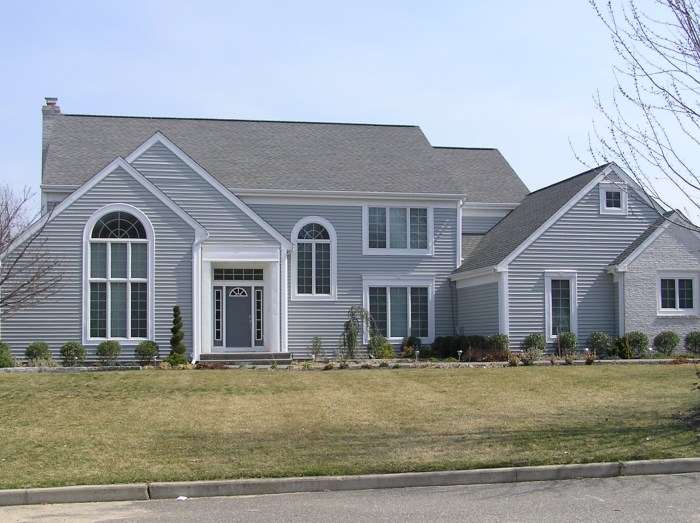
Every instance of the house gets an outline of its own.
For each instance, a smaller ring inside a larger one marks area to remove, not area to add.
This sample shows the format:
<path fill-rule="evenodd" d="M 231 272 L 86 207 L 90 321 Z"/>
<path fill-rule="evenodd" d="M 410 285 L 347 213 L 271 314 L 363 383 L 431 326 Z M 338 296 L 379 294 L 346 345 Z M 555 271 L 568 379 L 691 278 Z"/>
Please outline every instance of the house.
<path fill-rule="evenodd" d="M 258 352 L 309 355 L 313 337 L 319 336 L 327 353 L 334 351 L 350 306 L 367 307 L 384 334 L 395 344 L 412 334 L 429 344 L 437 335 L 508 333 L 515 348 L 526 334 L 574 331 L 582 340 L 597 329 L 613 336 L 634 329 L 652 334 L 668 328 L 682 333 L 698 328 L 698 237 L 684 226 L 680 214 L 664 216 L 624 172 L 610 163 L 531 194 L 497 149 L 434 148 L 416 126 L 70 115 L 62 113 L 53 97 L 43 107 L 42 204 L 46 212 L 24 239 L 39 234 L 47 251 L 59 257 L 63 278 L 60 292 L 51 299 L 4 319 L 0 333 L 19 357 L 31 341 L 45 340 L 55 353 L 65 341 L 80 340 L 91 354 L 103 339 L 119 339 L 126 360 L 140 341 L 151 339 L 167 349 L 174 305 L 180 305 L 189 355 L 194 360 L 222 353 Z"/>
<path fill-rule="evenodd" d="M 601 331 L 615 337 L 633 331 L 645 332 L 651 341 L 660 331 L 671 330 L 682 336 L 693 330 L 700 330 L 698 279 L 700 272 L 700 238 L 695 228 L 678 212 L 663 213 L 636 183 L 615 164 L 609 164 L 588 171 L 527 195 L 518 206 L 484 235 L 468 236 L 463 242 L 464 262 L 451 278 L 457 286 L 458 330 L 465 333 L 486 335 L 497 331 L 509 334 L 512 346 L 516 346 L 530 333 L 544 333 L 549 344 L 555 343 L 557 332 L 572 331 L 584 343 L 592 332 Z"/>

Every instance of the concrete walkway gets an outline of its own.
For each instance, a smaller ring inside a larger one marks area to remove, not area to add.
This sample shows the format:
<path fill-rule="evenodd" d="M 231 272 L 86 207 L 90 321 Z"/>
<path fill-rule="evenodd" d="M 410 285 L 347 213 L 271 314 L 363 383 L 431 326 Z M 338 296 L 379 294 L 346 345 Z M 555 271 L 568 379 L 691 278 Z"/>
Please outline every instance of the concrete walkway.
<path fill-rule="evenodd" d="M 108 485 L 6 490 L 0 490 L 0 506 L 38 504 L 175 499 L 180 496 L 193 497 L 234 496 L 288 493 L 398 488 L 413 487 L 466 485 L 613 477 L 687 473 L 700 472 L 700 458 L 677 459 L 528 467 L 518 467 L 456 471 L 386 474 L 265 479 L 248 479 L 234 480 Z"/>

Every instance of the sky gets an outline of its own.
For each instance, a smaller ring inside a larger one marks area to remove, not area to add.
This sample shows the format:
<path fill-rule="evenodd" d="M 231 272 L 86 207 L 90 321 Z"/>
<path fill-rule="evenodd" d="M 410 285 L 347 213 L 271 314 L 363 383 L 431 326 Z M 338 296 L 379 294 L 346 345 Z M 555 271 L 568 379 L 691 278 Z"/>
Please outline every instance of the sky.
<path fill-rule="evenodd" d="M 41 173 L 41 107 L 46 96 L 56 97 L 63 113 L 419 125 L 433 146 L 488 147 L 498 148 L 532 191 L 586 170 L 573 153 L 585 154 L 595 112 L 594 94 L 612 92 L 614 51 L 605 30 L 586 0 L 501 0 L 497 2 L 437 0 L 269 1 L 92 0 L 88 1 L 0 0 L 0 66 L 5 80 L 0 81 L 0 181 L 18 190 L 27 185 L 38 193 Z"/>

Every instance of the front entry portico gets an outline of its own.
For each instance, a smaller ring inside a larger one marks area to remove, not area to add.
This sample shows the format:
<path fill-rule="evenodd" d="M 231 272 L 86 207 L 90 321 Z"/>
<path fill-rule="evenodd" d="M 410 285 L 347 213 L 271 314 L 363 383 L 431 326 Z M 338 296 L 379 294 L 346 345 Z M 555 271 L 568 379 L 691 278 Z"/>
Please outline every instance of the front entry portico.
<path fill-rule="evenodd" d="M 204 243 L 202 251 L 201 280 L 201 354 L 235 352 L 280 352 L 286 344 L 286 322 L 281 321 L 286 314 L 286 284 L 281 284 L 286 278 L 287 251 L 278 247 L 262 247 L 252 248 L 215 245 Z"/>

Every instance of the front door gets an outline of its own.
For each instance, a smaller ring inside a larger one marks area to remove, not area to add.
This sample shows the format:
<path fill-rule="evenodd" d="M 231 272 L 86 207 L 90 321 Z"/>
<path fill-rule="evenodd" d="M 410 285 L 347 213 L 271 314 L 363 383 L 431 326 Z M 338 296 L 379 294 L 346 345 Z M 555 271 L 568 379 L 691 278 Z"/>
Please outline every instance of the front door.
<path fill-rule="evenodd" d="M 225 305 L 226 322 L 226 346 L 235 348 L 252 346 L 252 304 L 251 287 L 239 286 L 225 286 L 226 306 Z"/>

